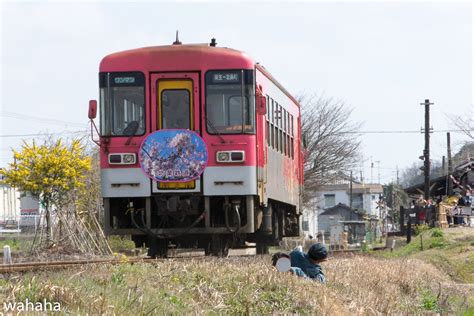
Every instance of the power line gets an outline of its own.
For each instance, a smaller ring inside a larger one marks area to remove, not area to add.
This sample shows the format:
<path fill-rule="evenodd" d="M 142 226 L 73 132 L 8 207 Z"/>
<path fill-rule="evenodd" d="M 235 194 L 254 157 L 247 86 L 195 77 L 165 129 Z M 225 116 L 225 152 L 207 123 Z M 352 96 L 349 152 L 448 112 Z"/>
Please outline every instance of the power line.
<path fill-rule="evenodd" d="M 81 123 L 65 121 L 56 119 L 46 118 L 28 115 L 13 112 L 5 111 L 0 111 L 0 116 L 1 116 L 22 120 L 29 120 L 40 121 L 46 123 L 61 125 L 70 125 L 78 127 L 82 127 L 88 125 L 86 124 L 81 124 Z"/>
<path fill-rule="evenodd" d="M 405 134 L 414 133 L 419 134 L 424 132 L 420 130 L 400 130 L 388 131 L 378 130 L 380 131 L 374 130 L 376 131 L 357 131 L 343 132 L 337 133 L 338 135 L 343 134 Z M 474 130 L 431 130 L 430 133 L 436 133 L 455 132 L 469 132 L 474 131 Z"/>
<path fill-rule="evenodd" d="M 52 135 L 71 134 L 85 134 L 90 132 L 88 131 L 62 131 L 64 132 L 52 133 L 46 133 L 26 134 L 16 134 L 4 135 L 0 135 L 0 138 L 7 138 L 22 137 L 26 137 L 45 136 Z"/>

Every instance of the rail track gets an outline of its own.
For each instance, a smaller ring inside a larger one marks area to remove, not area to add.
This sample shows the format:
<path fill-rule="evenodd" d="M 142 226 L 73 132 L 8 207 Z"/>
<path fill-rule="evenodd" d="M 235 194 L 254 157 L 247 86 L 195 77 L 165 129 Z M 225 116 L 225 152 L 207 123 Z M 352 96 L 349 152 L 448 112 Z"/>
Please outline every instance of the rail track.
<path fill-rule="evenodd" d="M 71 268 L 77 266 L 93 264 L 108 264 L 112 265 L 121 264 L 148 263 L 154 263 L 161 262 L 172 259 L 173 260 L 187 260 L 191 259 L 198 260 L 204 259 L 209 257 L 204 255 L 204 251 L 200 251 L 185 249 L 181 249 L 168 252 L 168 257 L 164 258 L 129 257 L 125 256 L 116 258 L 104 259 L 71 260 L 55 261 L 29 262 L 24 262 L 9 264 L 0 264 L 0 274 L 18 272 L 24 272 Z M 249 256 L 256 255 L 240 251 L 230 253 L 230 256 Z"/>
<path fill-rule="evenodd" d="M 175 253 L 171 256 L 166 258 L 125 257 L 106 259 L 69 260 L 63 261 L 54 261 L 32 262 L 24 262 L 5 265 L 6 264 L 0 264 L 0 274 L 19 272 L 39 271 L 57 269 L 63 269 L 85 265 L 94 264 L 108 264 L 112 265 L 121 264 L 150 263 L 154 263 L 161 262 L 172 259 L 173 260 L 187 260 L 191 259 L 198 260 L 209 258 L 202 253 L 196 252 L 189 252 L 187 253 Z M 356 254 L 360 254 L 360 252 L 355 250 L 338 250 L 330 252 L 330 257 L 338 257 L 351 256 Z M 237 256 L 242 257 L 249 256 L 253 256 L 256 254 L 240 253 L 234 253 L 229 256 Z"/>
<path fill-rule="evenodd" d="M 44 270 L 59 269 L 69 268 L 71 267 L 92 264 L 130 264 L 144 262 L 155 262 L 166 259 L 135 258 L 127 258 L 125 259 L 104 259 L 82 260 L 57 261 L 35 262 L 27 262 L 17 263 L 6 265 L 0 265 L 0 274 L 6 273 L 19 272 L 40 271 Z"/>
<path fill-rule="evenodd" d="M 198 255 L 187 255 L 189 256 L 184 256 L 163 258 L 125 257 L 109 259 L 99 259 L 77 260 L 55 261 L 31 262 L 25 262 L 9 264 L 0 264 L 0 274 L 18 272 L 22 272 L 39 271 L 55 269 L 62 269 L 93 264 L 107 264 L 111 265 L 124 264 L 147 263 L 154 263 L 161 262 L 172 259 L 175 260 L 203 259 L 209 257 Z"/>

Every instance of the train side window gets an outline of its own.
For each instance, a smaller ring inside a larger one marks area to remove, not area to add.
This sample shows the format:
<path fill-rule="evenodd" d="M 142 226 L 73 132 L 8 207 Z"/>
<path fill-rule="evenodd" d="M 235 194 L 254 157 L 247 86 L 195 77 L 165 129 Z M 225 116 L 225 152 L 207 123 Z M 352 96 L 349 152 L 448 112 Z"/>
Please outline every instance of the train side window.
<path fill-rule="evenodd" d="M 274 127 L 274 146 L 275 150 L 279 151 L 278 150 L 278 128 L 275 122 Z"/>
<path fill-rule="evenodd" d="M 266 125 L 266 129 L 265 133 L 266 133 L 265 137 L 266 137 L 267 146 L 270 146 L 270 142 L 269 127 L 270 129 L 269 124 L 270 124 L 267 120 Z"/>
<path fill-rule="evenodd" d="M 283 133 L 281 129 L 279 131 L 279 150 L 282 154 L 283 152 Z"/>
<path fill-rule="evenodd" d="M 291 159 L 294 159 L 295 157 L 295 150 L 293 146 L 294 146 L 293 143 L 293 137 L 290 137 L 290 151 Z"/>
<path fill-rule="evenodd" d="M 270 134 L 270 130 L 269 113 L 269 107 L 270 99 L 268 95 L 266 97 L 266 116 L 265 114 L 266 120 L 266 131 L 265 135 L 267 144 L 267 146 L 270 146 L 271 141 Z"/>
<path fill-rule="evenodd" d="M 270 111 L 270 96 L 267 95 L 267 103 L 266 105 L 267 109 L 267 113 L 265 114 L 265 118 L 267 122 L 267 128 L 265 131 L 265 136 L 267 139 L 267 144 L 270 148 L 272 141 L 270 133 L 270 119 L 269 115 Z"/>
<path fill-rule="evenodd" d="M 282 120 L 282 109 L 280 104 L 278 104 L 278 151 L 283 152 L 283 140 L 281 136 L 282 136 L 281 130 Z"/>
<path fill-rule="evenodd" d="M 270 110 L 269 114 L 271 123 L 274 124 L 274 103 L 273 99 L 270 98 Z"/>
<path fill-rule="evenodd" d="M 293 133 L 293 117 L 290 113 L 290 135 L 293 136 L 294 136 Z"/>
<path fill-rule="evenodd" d="M 278 128 L 281 128 L 281 109 L 280 104 L 277 103 L 276 106 L 275 116 L 276 122 L 278 124 L 276 124 Z"/>
<path fill-rule="evenodd" d="M 272 124 L 272 148 L 277 149 L 277 138 L 278 140 L 277 128 L 275 124 Z"/>
<path fill-rule="evenodd" d="M 283 132 L 284 144 L 284 155 L 288 156 L 288 146 L 287 135 L 288 131 L 287 126 L 287 115 L 288 113 L 285 109 L 283 110 L 284 114 Z"/>
<path fill-rule="evenodd" d="M 287 133 L 290 134 L 290 115 L 288 111 L 287 114 Z"/>
<path fill-rule="evenodd" d="M 290 137 L 287 133 L 286 135 L 287 147 L 287 156 L 290 157 L 291 157 L 290 146 Z"/>
<path fill-rule="evenodd" d="M 278 151 L 280 151 L 280 143 L 281 145 L 279 134 L 279 104 L 275 102 L 275 109 L 274 113 L 275 119 L 275 137 L 276 135 L 275 149 Z"/>
<path fill-rule="evenodd" d="M 266 99 L 266 115 L 265 115 L 267 123 L 269 120 L 269 108 L 270 98 L 267 94 Z"/>
<path fill-rule="evenodd" d="M 273 125 L 274 124 L 270 123 L 269 132 L 269 137 L 270 139 L 269 141 L 269 145 L 272 149 L 273 147 L 273 140 L 274 138 L 273 133 L 274 133 L 273 129 Z"/>

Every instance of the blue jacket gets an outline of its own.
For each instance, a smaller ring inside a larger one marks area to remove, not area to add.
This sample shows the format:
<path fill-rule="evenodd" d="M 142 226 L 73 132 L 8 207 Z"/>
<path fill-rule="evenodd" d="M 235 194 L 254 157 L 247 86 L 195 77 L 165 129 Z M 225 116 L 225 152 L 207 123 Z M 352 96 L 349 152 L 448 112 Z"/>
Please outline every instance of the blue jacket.
<path fill-rule="evenodd" d="M 291 266 L 299 268 L 310 278 L 318 281 L 322 283 L 326 283 L 326 279 L 320 265 L 313 263 L 311 259 L 308 256 L 308 255 L 298 250 L 295 250 L 290 253 Z"/>
<path fill-rule="evenodd" d="M 307 278 L 307 276 L 303 271 L 301 268 L 297 267 L 292 267 L 290 268 L 292 273 L 293 274 L 299 277 Z"/>

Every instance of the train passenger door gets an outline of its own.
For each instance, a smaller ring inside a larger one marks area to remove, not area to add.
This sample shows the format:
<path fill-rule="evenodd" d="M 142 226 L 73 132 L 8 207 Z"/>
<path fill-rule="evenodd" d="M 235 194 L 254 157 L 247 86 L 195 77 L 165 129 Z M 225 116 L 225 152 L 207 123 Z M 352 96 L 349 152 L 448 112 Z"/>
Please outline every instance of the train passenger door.
<path fill-rule="evenodd" d="M 194 126 L 193 107 L 194 109 L 192 90 L 193 84 L 192 80 L 158 80 L 158 87 L 157 102 L 158 112 L 156 129 L 183 129 L 194 130 Z"/>
<path fill-rule="evenodd" d="M 152 75 L 152 114 L 156 120 L 152 120 L 152 130 L 171 129 L 184 129 L 194 131 L 201 136 L 199 128 L 200 124 L 199 115 L 200 104 L 199 100 L 199 78 L 197 73 L 164 73 Z M 168 193 L 179 192 L 201 192 L 201 182 L 199 178 L 188 182 L 160 182 L 152 181 L 152 193 L 164 192 Z"/>

